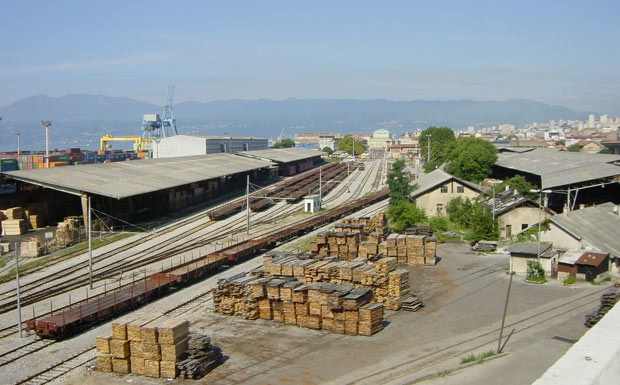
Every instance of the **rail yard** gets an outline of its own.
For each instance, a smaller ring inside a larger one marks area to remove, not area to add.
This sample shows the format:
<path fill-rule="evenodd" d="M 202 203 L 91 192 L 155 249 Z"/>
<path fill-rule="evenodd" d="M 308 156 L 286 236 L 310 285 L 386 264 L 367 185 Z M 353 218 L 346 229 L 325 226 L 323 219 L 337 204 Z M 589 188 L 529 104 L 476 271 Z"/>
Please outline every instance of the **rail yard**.
<path fill-rule="evenodd" d="M 21 279 L 22 316 L 29 330 L 19 339 L 16 324 L 15 281 L 0 285 L 1 332 L 0 371 L 5 383 L 26 384 L 111 384 L 115 383 L 160 384 L 164 380 L 91 371 L 96 354 L 94 346 L 95 337 L 106 333 L 111 319 L 132 319 L 139 317 L 154 320 L 172 315 L 189 320 L 193 330 L 209 335 L 225 356 L 225 362 L 202 379 L 203 383 L 226 384 L 306 383 L 311 384 L 396 384 L 423 381 L 438 383 L 459 377 L 458 359 L 468 354 L 492 349 L 496 345 L 507 280 L 508 257 L 500 254 L 481 257 L 471 253 L 465 244 L 444 244 L 437 250 L 438 266 L 407 266 L 413 291 L 424 299 L 426 306 L 421 312 L 386 311 L 383 331 L 370 337 L 338 334 L 266 321 L 228 317 L 214 312 L 213 293 L 220 279 L 239 276 L 262 265 L 262 259 L 253 257 L 272 247 L 295 251 L 309 237 L 345 216 L 370 216 L 387 208 L 384 162 L 369 161 L 361 171 L 341 169 L 339 176 L 325 172 L 323 182 L 331 188 L 323 190 L 323 212 L 312 215 L 301 213 L 303 204 L 274 199 L 253 209 L 250 216 L 251 230 L 247 232 L 247 213 L 235 202 L 202 211 L 149 233 L 137 234 L 96 250 L 93 254 L 93 287 L 89 288 L 88 255 L 81 254 L 31 273 Z M 548 338 L 576 339 L 584 332 L 580 315 L 589 311 L 605 287 L 578 287 L 568 292 L 560 287 L 540 287 L 519 282 L 515 286 L 506 328 L 513 351 L 508 357 L 501 356 L 489 363 L 493 373 L 509 372 L 512 365 L 532 365 L 532 371 L 501 382 L 512 384 L 528 383 L 571 345 L 558 339 L 549 347 Z M 531 364 L 526 349 L 539 352 L 536 364 Z M 278 186 L 264 196 L 278 197 Z M 295 180 L 310 180 L 313 172 Z"/>

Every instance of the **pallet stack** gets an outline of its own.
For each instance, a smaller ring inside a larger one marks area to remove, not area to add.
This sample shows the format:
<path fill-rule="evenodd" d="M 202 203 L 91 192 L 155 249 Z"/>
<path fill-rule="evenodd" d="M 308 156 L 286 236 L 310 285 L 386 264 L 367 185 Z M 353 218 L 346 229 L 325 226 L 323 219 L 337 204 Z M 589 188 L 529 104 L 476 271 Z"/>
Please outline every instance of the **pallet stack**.
<path fill-rule="evenodd" d="M 409 296 L 409 273 L 405 270 L 397 270 L 397 259 L 392 257 L 376 257 L 371 259 L 361 258 L 345 261 L 333 258 L 323 258 L 319 256 L 308 256 L 308 254 L 278 252 L 265 255 L 263 269 L 265 274 L 283 279 L 295 279 L 305 284 L 320 283 L 341 284 L 357 286 L 370 289 L 374 292 L 375 296 L 374 300 L 385 304 L 387 310 L 399 310 L 402 297 Z"/>
<path fill-rule="evenodd" d="M 250 313 L 244 309 L 248 303 L 257 303 L 259 318 L 312 329 L 321 329 L 343 334 L 356 335 L 371 335 L 383 329 L 383 304 L 378 304 L 368 307 L 373 298 L 373 293 L 370 289 L 352 286 L 323 283 L 315 283 L 307 285 L 297 281 L 275 277 L 249 280 L 245 277 L 235 279 L 221 280 L 213 295 L 216 312 L 223 314 L 247 317 Z M 245 293 L 242 297 L 234 295 L 229 298 L 229 293 Z M 235 306 L 221 306 L 233 302 L 238 302 Z M 231 286 L 239 286 L 235 290 Z M 237 313 L 230 310 L 236 309 Z"/>
<path fill-rule="evenodd" d="M 385 255 L 392 257 L 396 257 L 399 263 L 415 266 L 426 265 L 434 266 L 436 262 L 436 238 L 423 235 L 407 235 L 394 233 L 389 235 L 385 241 L 379 244 L 379 253 Z"/>
<path fill-rule="evenodd" d="M 310 244 L 310 252 L 323 256 L 333 256 L 348 260 L 356 258 L 360 241 L 360 234 L 356 232 L 324 232 L 318 234 L 315 240 Z"/>
<path fill-rule="evenodd" d="M 169 318 L 149 322 L 145 320 L 139 319 L 124 323 L 112 322 L 112 336 L 96 337 L 96 346 L 99 354 L 96 359 L 98 371 L 111 372 L 124 374 L 131 373 L 156 378 L 177 378 L 177 364 L 189 348 L 189 321 L 173 318 Z"/>
<path fill-rule="evenodd" d="M 23 209 L 20 207 L 14 207 L 5 210 L 4 213 L 7 219 L 2 220 L 2 234 L 6 236 L 13 235 L 19 235 L 24 234 L 27 230 L 27 223 L 25 219 L 23 219 Z"/>

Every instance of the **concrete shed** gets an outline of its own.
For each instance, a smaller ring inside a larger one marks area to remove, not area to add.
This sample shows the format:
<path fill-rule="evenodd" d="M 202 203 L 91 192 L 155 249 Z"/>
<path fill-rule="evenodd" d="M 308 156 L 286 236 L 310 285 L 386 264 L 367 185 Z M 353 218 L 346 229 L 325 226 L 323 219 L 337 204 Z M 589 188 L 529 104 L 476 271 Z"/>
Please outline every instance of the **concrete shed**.
<path fill-rule="evenodd" d="M 520 243 L 515 243 L 508 248 L 510 255 L 510 271 L 519 274 L 527 274 L 527 261 L 537 260 L 539 251 L 540 249 L 540 263 L 548 276 L 554 276 L 557 271 L 557 253 L 552 250 L 552 244 L 547 242 L 541 242 L 540 245 L 536 242 L 524 242 Z"/>

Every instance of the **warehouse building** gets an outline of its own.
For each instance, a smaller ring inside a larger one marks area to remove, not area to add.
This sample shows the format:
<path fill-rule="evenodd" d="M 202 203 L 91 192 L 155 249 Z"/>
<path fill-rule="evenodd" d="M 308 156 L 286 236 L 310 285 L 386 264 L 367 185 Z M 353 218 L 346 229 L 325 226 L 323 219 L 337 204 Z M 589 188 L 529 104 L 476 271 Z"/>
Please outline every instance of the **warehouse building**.
<path fill-rule="evenodd" d="M 272 162 L 278 165 L 278 171 L 280 176 L 291 176 L 311 169 L 323 163 L 322 157 L 325 153 L 317 150 L 311 149 L 292 147 L 294 148 L 270 149 L 255 151 L 243 151 L 238 153 L 238 155 L 249 158 Z"/>
<path fill-rule="evenodd" d="M 268 139 L 264 138 L 248 137 L 218 136 L 206 136 L 202 137 L 198 136 L 178 135 L 169 137 L 155 139 L 152 144 L 153 158 L 164 158 L 195 155 L 201 155 L 223 153 L 233 154 L 244 151 L 264 150 L 268 148 Z"/>

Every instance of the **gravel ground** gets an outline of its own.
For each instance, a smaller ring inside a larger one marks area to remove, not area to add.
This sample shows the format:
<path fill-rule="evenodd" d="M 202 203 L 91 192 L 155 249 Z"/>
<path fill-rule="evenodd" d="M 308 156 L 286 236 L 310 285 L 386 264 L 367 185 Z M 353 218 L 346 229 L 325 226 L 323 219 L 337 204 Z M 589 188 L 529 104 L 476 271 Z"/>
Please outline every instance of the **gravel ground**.
<path fill-rule="evenodd" d="M 504 354 L 481 365 L 460 365 L 460 359 L 471 353 L 477 354 L 496 349 L 508 281 L 507 273 L 508 259 L 506 255 L 473 255 L 464 244 L 442 244 L 437 253 L 443 258 L 435 267 L 410 267 L 412 286 L 425 302 L 427 307 L 418 312 L 386 312 L 386 329 L 371 337 L 347 336 L 312 330 L 261 320 L 251 321 L 214 314 L 208 302 L 188 316 L 192 323 L 192 330 L 210 335 L 214 344 L 222 348 L 226 361 L 200 381 L 175 380 L 175 383 L 243 384 L 406 384 L 417 382 L 437 384 L 499 383 L 506 384 L 526 384 L 534 381 L 571 346 L 570 339 L 577 340 L 584 332 L 583 315 L 597 306 L 603 286 L 581 285 L 567 288 L 556 282 L 543 285 L 528 284 L 516 276 L 513 282 L 506 323 Z M 165 379 L 151 379 L 130 375 L 124 376 L 93 372 L 80 368 L 54 383 L 59 384 L 92 385 L 131 383 L 143 385 L 168 383 Z M 95 334 L 87 333 L 73 340 L 92 344 Z M 163 300 L 142 311 L 154 311 L 166 306 Z M 204 283 L 214 285 L 215 277 Z M 110 330 L 108 324 L 100 330 Z"/>

